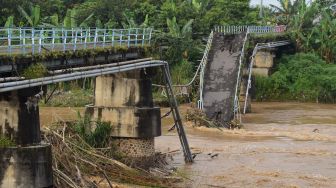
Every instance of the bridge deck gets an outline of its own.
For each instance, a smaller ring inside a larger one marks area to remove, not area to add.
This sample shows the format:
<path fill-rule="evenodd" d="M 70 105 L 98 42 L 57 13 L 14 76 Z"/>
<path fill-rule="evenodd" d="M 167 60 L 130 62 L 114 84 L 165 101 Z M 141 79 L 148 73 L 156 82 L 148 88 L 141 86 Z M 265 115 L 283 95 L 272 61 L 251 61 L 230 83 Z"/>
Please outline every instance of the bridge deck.
<path fill-rule="evenodd" d="M 42 53 L 46 51 L 59 51 L 63 52 L 68 51 L 75 51 L 81 49 L 88 49 L 123 46 L 123 47 L 140 46 L 149 45 L 152 34 L 152 28 L 113 29 L 102 29 L 94 28 L 96 29 L 87 28 L 89 29 L 75 28 L 71 29 L 57 28 L 51 28 L 47 29 L 43 28 L 38 29 L 34 28 L 0 28 L 0 56 L 3 55 L 9 56 L 19 54 L 31 54 Z"/>
<path fill-rule="evenodd" d="M 233 108 L 235 93 L 236 80 L 238 73 L 239 65 L 240 51 L 243 44 L 243 35 L 230 35 L 228 36 L 221 33 L 215 33 L 214 35 L 212 47 L 209 54 L 209 61 L 206 66 L 205 72 L 204 83 L 204 92 L 203 105 L 206 116 L 217 121 L 225 125 L 225 123 L 230 122 L 233 118 Z"/>

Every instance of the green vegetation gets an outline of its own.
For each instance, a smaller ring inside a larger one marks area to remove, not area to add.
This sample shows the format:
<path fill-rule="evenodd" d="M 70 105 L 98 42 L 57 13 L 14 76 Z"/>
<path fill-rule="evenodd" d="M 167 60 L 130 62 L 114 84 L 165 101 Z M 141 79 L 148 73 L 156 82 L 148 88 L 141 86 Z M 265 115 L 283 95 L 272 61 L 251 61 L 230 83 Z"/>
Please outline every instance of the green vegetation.
<path fill-rule="evenodd" d="M 37 64 L 33 64 L 28 67 L 29 68 L 24 69 L 22 76 L 26 78 L 27 79 L 31 79 L 43 77 L 47 75 L 47 69 L 44 65 L 40 63 L 35 63 Z"/>
<path fill-rule="evenodd" d="M 298 53 L 294 55 L 285 55 L 279 60 L 277 70 L 269 77 L 256 77 L 256 96 L 257 100 L 292 100 L 306 102 L 336 102 L 336 65 L 328 64 L 317 55 L 310 53 Z"/>
<path fill-rule="evenodd" d="M 58 92 L 58 94 L 54 94 L 47 104 L 44 104 L 42 100 L 39 106 L 43 106 L 64 107 L 70 107 L 68 106 L 75 107 L 84 107 L 85 105 L 92 104 L 94 99 L 93 93 L 93 89 L 82 89 L 75 85 L 77 83 L 69 84 L 68 83 L 61 86 L 62 87 L 62 91 Z"/>
<path fill-rule="evenodd" d="M 0 148 L 10 147 L 14 147 L 15 145 L 15 144 L 12 140 L 5 136 L 1 135 L 0 136 Z"/>
<path fill-rule="evenodd" d="M 78 120 L 75 122 L 74 127 L 75 132 L 81 136 L 90 146 L 97 148 L 103 148 L 109 145 L 108 140 L 108 139 L 112 130 L 112 127 L 109 122 L 104 122 L 100 121 L 92 122 L 90 117 L 86 116 L 86 114 L 83 118 L 78 111 Z"/>

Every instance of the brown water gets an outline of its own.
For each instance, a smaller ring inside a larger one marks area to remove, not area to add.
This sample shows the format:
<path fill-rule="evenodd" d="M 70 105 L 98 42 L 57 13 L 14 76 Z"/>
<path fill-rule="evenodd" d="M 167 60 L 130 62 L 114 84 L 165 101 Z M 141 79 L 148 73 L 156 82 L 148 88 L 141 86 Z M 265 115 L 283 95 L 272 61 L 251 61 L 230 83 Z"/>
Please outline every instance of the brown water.
<path fill-rule="evenodd" d="M 336 105 L 305 104 L 297 103 L 253 103 L 252 108 L 254 113 L 243 116 L 244 129 L 231 131 L 203 128 L 192 128 L 190 123 L 185 123 L 190 145 L 194 153 L 201 153 L 196 156 L 194 165 L 184 165 L 182 152 L 177 152 L 173 157 L 172 165 L 179 167 L 179 174 L 187 177 L 187 180 L 179 186 L 184 187 L 282 187 L 336 187 Z M 74 120 L 77 116 L 77 111 L 83 112 L 83 108 L 40 108 L 41 124 L 46 125 L 61 120 Z M 168 133 L 167 131 L 172 124 L 172 118 L 165 118 L 163 122 L 163 136 L 156 138 L 156 150 L 163 152 L 172 151 L 180 149 L 180 144 L 176 133 Z M 182 106 L 180 111 L 184 114 L 189 107 Z M 211 158 L 215 153 L 219 156 Z M 168 110 L 164 108 L 163 113 Z"/>
<path fill-rule="evenodd" d="M 252 106 L 254 112 L 243 117 L 244 129 L 231 131 L 227 130 L 220 131 L 213 129 L 187 127 L 188 139 L 193 152 L 201 152 L 196 156 L 194 165 L 184 165 L 183 161 L 183 157 L 181 153 L 175 155 L 172 164 L 181 168 L 184 173 L 189 179 L 181 186 L 186 187 L 329 187 L 331 188 L 336 187 L 336 105 L 305 104 L 295 103 L 254 103 Z M 167 134 L 156 139 L 156 145 L 157 149 L 163 152 L 179 149 L 179 141 L 175 134 Z M 218 153 L 218 157 L 210 157 Z"/>

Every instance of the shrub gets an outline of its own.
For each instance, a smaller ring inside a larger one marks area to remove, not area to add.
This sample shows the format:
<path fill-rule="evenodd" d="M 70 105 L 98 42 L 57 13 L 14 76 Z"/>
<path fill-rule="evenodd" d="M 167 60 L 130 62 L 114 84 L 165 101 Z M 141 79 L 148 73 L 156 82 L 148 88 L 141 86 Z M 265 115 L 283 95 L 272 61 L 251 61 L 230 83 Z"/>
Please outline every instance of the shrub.
<path fill-rule="evenodd" d="M 101 148 L 107 146 L 108 142 L 108 139 L 112 130 L 112 125 L 111 127 L 110 122 L 106 122 L 100 121 L 91 122 L 90 117 L 86 116 L 86 114 L 83 118 L 78 111 L 78 121 L 75 123 L 74 128 L 75 132 L 79 134 L 90 146 L 98 148 L 101 147 Z M 91 123 L 95 124 L 94 125 L 94 130 L 91 129 Z"/>
<path fill-rule="evenodd" d="M 256 77 L 256 97 L 259 101 L 262 97 L 269 100 L 286 100 L 309 101 L 314 101 L 335 102 L 336 92 L 336 65 L 332 65 L 328 64 L 317 55 L 313 53 L 298 53 L 294 55 L 287 55 L 281 58 L 274 74 L 268 78 Z"/>
<path fill-rule="evenodd" d="M 31 79 L 43 77 L 47 75 L 47 69 L 44 65 L 40 63 L 35 63 L 37 64 L 33 64 L 29 66 L 29 67 L 24 70 L 22 76 L 26 78 L 27 79 Z"/>

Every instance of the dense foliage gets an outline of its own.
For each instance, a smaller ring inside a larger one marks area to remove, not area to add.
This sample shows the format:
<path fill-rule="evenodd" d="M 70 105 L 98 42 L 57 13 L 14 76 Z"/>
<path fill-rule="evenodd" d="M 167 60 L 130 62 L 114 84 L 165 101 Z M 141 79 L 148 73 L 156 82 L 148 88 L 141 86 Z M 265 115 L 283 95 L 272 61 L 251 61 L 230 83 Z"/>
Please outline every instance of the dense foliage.
<path fill-rule="evenodd" d="M 298 53 L 294 55 L 286 55 L 281 58 L 274 74 L 267 78 L 263 77 L 256 77 L 256 98 L 259 100 L 296 100 L 296 101 L 336 102 L 336 65 L 328 64 L 317 55 L 315 54 Z"/>

